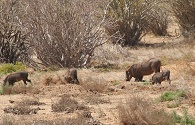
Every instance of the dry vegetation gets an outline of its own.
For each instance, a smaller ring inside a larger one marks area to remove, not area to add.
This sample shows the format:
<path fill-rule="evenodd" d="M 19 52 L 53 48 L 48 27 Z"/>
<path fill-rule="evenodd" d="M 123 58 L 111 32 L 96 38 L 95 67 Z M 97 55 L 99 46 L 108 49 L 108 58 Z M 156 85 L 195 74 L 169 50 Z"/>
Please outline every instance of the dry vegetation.
<path fill-rule="evenodd" d="M 30 72 L 29 78 L 33 82 L 24 87 L 23 81 L 17 82 L 13 87 L 0 85 L 0 125 L 27 125 L 31 124 L 40 125 L 113 125 L 171 125 L 175 124 L 188 125 L 186 124 L 195 125 L 195 93 L 194 81 L 195 69 L 194 25 L 194 0 L 187 0 L 184 4 L 182 0 L 171 1 L 167 3 L 165 0 L 114 0 L 110 1 L 94 0 L 30 0 L 2 0 L 0 3 L 0 63 L 16 63 L 16 65 L 10 64 L 0 64 L 0 81 L 2 82 L 8 73 L 17 71 L 22 69 Z M 144 77 L 145 82 L 134 82 L 134 78 L 129 82 L 125 82 L 125 69 L 131 64 L 145 61 L 153 57 L 159 58 L 162 62 L 161 70 L 168 69 L 171 71 L 171 85 L 163 81 L 161 85 L 152 85 L 147 82 L 151 79 L 151 75 Z M 69 67 L 73 66 L 78 68 L 78 73 L 79 85 L 65 83 L 64 76 Z M 185 38 L 186 31 L 190 37 Z M 179 34 L 175 32 L 179 29 Z M 12 54 L 17 51 L 16 55 Z"/>
<path fill-rule="evenodd" d="M 85 106 L 80 104 L 79 105 L 77 101 L 73 99 L 68 95 L 63 95 L 65 96 L 62 96 L 60 100 L 56 103 L 54 103 L 51 105 L 52 111 L 57 112 L 63 112 L 70 113 L 75 111 L 76 110 L 85 110 L 89 109 Z"/>
<path fill-rule="evenodd" d="M 156 124 L 163 125 L 168 125 L 173 124 L 173 120 L 172 116 L 166 113 L 163 109 L 159 109 L 155 107 L 154 108 L 154 103 L 149 100 L 145 98 L 134 95 L 126 100 L 125 104 L 119 104 L 118 111 L 119 109 L 119 114 L 120 124 L 123 125 L 139 125 L 143 124 L 148 125 Z"/>
<path fill-rule="evenodd" d="M 20 102 L 16 102 L 12 100 L 9 100 L 10 103 L 16 103 L 15 106 L 12 107 L 10 106 L 6 108 L 4 108 L 4 112 L 7 113 L 12 113 L 16 115 L 26 115 L 37 114 L 38 111 L 42 109 L 39 107 L 34 108 L 30 106 L 36 105 L 37 106 L 45 104 L 46 103 L 42 103 L 40 102 L 36 99 L 27 99 L 25 100 L 24 100 Z"/>

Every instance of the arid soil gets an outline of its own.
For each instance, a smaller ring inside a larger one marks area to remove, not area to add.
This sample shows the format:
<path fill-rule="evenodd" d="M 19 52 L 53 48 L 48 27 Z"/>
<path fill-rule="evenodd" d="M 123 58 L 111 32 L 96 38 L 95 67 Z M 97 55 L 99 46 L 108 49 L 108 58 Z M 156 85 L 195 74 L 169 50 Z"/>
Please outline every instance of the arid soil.
<path fill-rule="evenodd" d="M 34 71 L 30 69 L 26 69 L 30 72 L 29 78 L 32 82 L 32 84 L 29 83 L 25 88 L 22 81 L 16 83 L 12 89 L 12 93 L 9 95 L 9 91 L 3 95 L 0 95 L 0 123 L 8 125 L 6 121 L 11 123 L 23 125 L 24 124 L 39 124 L 47 124 L 45 121 L 54 121 L 60 119 L 65 120 L 71 118 L 75 118 L 83 110 L 76 110 L 72 112 L 54 112 L 52 109 L 52 105 L 58 102 L 62 96 L 67 95 L 76 100 L 80 104 L 89 107 L 89 111 L 93 119 L 92 124 L 116 125 L 120 124 L 120 120 L 118 112 L 118 106 L 126 103 L 126 100 L 131 96 L 139 96 L 150 99 L 155 101 L 155 104 L 156 108 L 163 109 L 168 112 L 176 111 L 178 114 L 182 114 L 184 109 L 187 109 L 190 115 L 195 115 L 195 98 L 194 89 L 195 91 L 194 83 L 195 63 L 193 62 L 194 58 L 194 46 L 186 44 L 186 46 L 182 45 L 179 48 L 174 45 L 164 45 L 160 47 L 139 47 L 135 49 L 124 48 L 122 51 L 121 48 L 111 48 L 111 51 L 103 50 L 109 54 L 113 55 L 113 58 L 104 56 L 101 57 L 100 62 L 107 62 L 104 64 L 114 64 L 109 67 L 94 67 L 87 69 L 78 69 L 78 78 L 81 84 L 79 85 L 65 83 L 63 75 L 66 73 L 67 69 L 62 69 L 58 71 Z M 165 81 L 160 85 L 151 85 L 147 83 L 151 79 L 152 75 L 144 76 L 145 82 L 134 82 L 134 78 L 129 82 L 125 81 L 125 68 L 133 63 L 145 61 L 153 56 L 162 60 L 162 65 L 161 70 L 168 69 L 171 71 L 171 84 Z M 13 107 L 26 99 L 35 99 L 44 104 L 38 105 L 31 105 L 32 108 L 38 109 L 36 113 L 31 113 L 23 115 L 19 115 L 5 112 L 5 108 Z M 172 108 L 167 107 L 167 102 L 156 102 L 155 100 L 159 98 L 161 94 L 167 91 L 175 91 L 178 90 L 184 90 L 187 96 L 182 99 L 178 107 Z M 153 41 L 156 43 L 160 43 L 172 41 L 172 43 L 178 43 L 184 39 L 167 40 L 167 38 L 157 38 Z M 1 82 L 5 78 L 5 74 L 0 77 Z M 154 39 L 152 36 L 146 39 Z M 97 59 L 93 59 L 98 63 Z M 94 57 L 98 57 L 98 54 Z M 101 54 L 102 51 L 98 53 Z M 50 124 L 54 123 L 47 123 Z"/>

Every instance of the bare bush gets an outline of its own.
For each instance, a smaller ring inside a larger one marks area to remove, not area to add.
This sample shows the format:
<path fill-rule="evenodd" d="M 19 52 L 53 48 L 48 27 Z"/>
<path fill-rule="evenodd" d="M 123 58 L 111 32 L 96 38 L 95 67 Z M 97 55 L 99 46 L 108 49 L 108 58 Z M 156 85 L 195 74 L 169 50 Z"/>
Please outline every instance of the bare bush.
<path fill-rule="evenodd" d="M 27 10 L 28 24 L 28 28 L 31 32 L 31 45 L 33 46 L 35 54 L 38 59 L 42 61 L 43 65 L 48 66 L 68 67 L 72 66 L 77 67 L 82 67 L 87 65 L 90 61 L 92 57 L 95 48 L 104 44 L 107 40 L 104 29 L 100 27 L 105 23 L 104 16 L 100 22 L 94 17 L 97 3 L 93 1 L 83 1 L 77 0 L 69 1 L 65 1 L 55 0 L 57 1 L 49 0 L 35 0 L 26 2 Z"/>
<path fill-rule="evenodd" d="M 150 32 L 150 31 L 154 34 L 160 36 L 164 36 L 168 34 L 167 32 L 168 24 L 168 17 L 171 16 L 167 13 L 169 13 L 168 6 L 165 2 L 163 2 L 161 3 L 156 5 L 151 9 L 152 10 L 148 12 L 148 16 L 145 18 L 147 18 L 145 23 L 146 27 L 146 32 Z"/>
<path fill-rule="evenodd" d="M 13 1 L 9 0 L 7 1 L 0 1 L 0 62 L 3 63 L 11 63 L 15 64 L 17 60 L 18 61 L 22 61 L 23 62 L 28 59 L 28 55 L 29 55 L 28 51 L 30 47 L 28 43 L 28 35 L 21 23 L 21 19 L 23 12 L 23 11 L 18 8 L 21 8 L 20 1 Z"/>
<path fill-rule="evenodd" d="M 163 110 L 155 108 L 151 101 L 150 101 L 139 96 L 134 96 L 127 99 L 126 104 L 121 105 L 120 103 L 118 110 L 119 108 L 119 114 L 120 124 L 123 125 L 153 125 L 157 124 L 155 125 L 165 125 L 172 124 L 173 122 L 173 118 Z"/>
<path fill-rule="evenodd" d="M 183 33 L 185 33 L 185 31 L 190 32 L 192 32 L 194 35 L 195 38 L 195 17 L 194 19 L 195 15 L 195 1 L 193 0 L 173 0 L 172 3 L 172 7 L 174 14 L 174 15 L 176 18 L 179 24 L 183 29 Z"/>
<path fill-rule="evenodd" d="M 159 30 L 163 32 L 166 31 L 166 25 L 165 21 L 163 21 L 161 17 L 160 19 L 159 17 L 163 15 L 161 14 L 160 16 L 161 11 L 157 10 L 160 9 L 157 5 L 163 2 L 163 0 L 116 0 L 112 0 L 109 5 L 107 16 L 108 19 L 113 21 L 114 23 L 115 21 L 115 25 L 109 25 L 105 27 L 106 31 L 107 31 L 108 35 L 112 35 L 117 32 L 119 32 L 118 38 L 119 36 L 119 38 L 123 37 L 124 38 L 119 40 L 113 39 L 113 43 L 118 43 L 122 45 L 123 46 L 129 46 L 136 45 L 146 33 L 147 32 L 143 32 L 148 28 L 148 26 L 152 25 Z M 154 19 L 156 24 L 152 24 L 151 19 Z M 163 18 L 163 19 L 167 19 L 165 18 Z"/>

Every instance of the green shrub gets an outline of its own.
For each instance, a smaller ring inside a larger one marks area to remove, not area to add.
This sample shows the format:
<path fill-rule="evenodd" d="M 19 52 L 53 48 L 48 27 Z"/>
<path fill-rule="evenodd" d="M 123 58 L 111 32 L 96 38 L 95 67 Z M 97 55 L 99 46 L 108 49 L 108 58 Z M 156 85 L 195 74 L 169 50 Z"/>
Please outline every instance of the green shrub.
<path fill-rule="evenodd" d="M 1 74 L 5 74 L 18 71 L 26 69 L 25 68 L 25 64 L 24 66 L 21 62 L 17 62 L 14 66 L 14 64 L 6 63 L 8 64 L 2 64 L 0 67 L 0 72 Z"/>
<path fill-rule="evenodd" d="M 185 97 L 186 96 L 184 91 L 180 90 L 174 92 L 172 91 L 168 91 L 164 93 L 160 96 L 160 100 L 161 102 L 166 101 L 171 101 L 177 99 L 181 97 Z"/>

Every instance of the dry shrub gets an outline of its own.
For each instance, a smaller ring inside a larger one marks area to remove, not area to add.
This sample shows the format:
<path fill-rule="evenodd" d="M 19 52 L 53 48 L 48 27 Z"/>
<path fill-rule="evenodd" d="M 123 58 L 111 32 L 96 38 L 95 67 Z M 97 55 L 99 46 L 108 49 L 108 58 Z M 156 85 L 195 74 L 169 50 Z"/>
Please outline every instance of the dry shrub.
<path fill-rule="evenodd" d="M 0 52 L 1 50 L 0 57 L 0 62 L 3 63 L 11 63 L 16 64 L 17 61 L 23 61 L 27 59 L 30 54 L 29 53 L 30 47 L 28 43 L 28 34 L 25 30 L 25 28 L 23 28 L 22 21 L 21 22 L 24 12 L 23 14 L 21 3 L 20 5 L 19 0 L 17 1 L 1 0 L 0 3 L 0 11 L 3 12 L 0 16 Z"/>
<path fill-rule="evenodd" d="M 132 46 L 136 45 L 147 32 L 143 32 L 145 31 L 149 28 L 153 26 L 158 30 L 153 32 L 160 32 L 157 34 L 163 35 L 166 30 L 167 25 L 166 21 L 162 21 L 167 19 L 165 17 L 163 13 L 163 11 L 160 11 L 162 7 L 160 7 L 159 3 L 163 3 L 163 0 L 116 0 L 112 0 L 109 5 L 107 14 L 107 18 L 115 23 L 111 25 L 106 25 L 105 28 L 109 36 L 110 35 L 111 35 L 118 32 L 117 36 L 112 39 L 113 44 L 117 43 L 121 44 L 123 46 Z M 121 38 L 120 40 L 116 39 L 117 37 Z M 154 21 L 155 23 L 157 25 L 154 25 Z M 153 25 L 150 24 L 153 23 Z"/>
<path fill-rule="evenodd" d="M 30 43 L 33 47 L 35 53 L 36 51 L 37 58 L 41 61 L 44 66 L 65 67 L 72 67 L 70 66 L 78 67 L 82 67 L 87 65 L 90 61 L 94 53 L 95 48 L 104 44 L 107 40 L 105 33 L 105 30 L 101 26 L 106 23 L 103 17 L 100 21 L 96 16 L 98 14 L 96 13 L 98 4 L 97 1 L 71 0 L 73 1 L 51 0 L 33 0 L 35 1 L 24 0 L 23 4 L 26 5 L 25 8 L 26 15 L 25 15 L 27 22 L 27 29 L 29 29 L 31 33 Z"/>
<path fill-rule="evenodd" d="M 133 96 L 129 98 L 128 99 L 125 104 L 120 104 L 118 108 L 119 110 L 119 114 L 120 124 L 123 125 L 155 125 L 153 124 L 160 125 L 168 125 L 172 123 L 173 123 L 173 118 L 168 114 L 164 111 L 165 110 L 155 108 L 153 104 L 149 100 L 139 96 Z"/>
<path fill-rule="evenodd" d="M 192 32 L 192 34 L 195 34 L 195 8 L 194 10 L 195 6 L 195 1 L 193 0 L 172 0 L 171 3 L 171 5 L 174 15 L 177 19 L 178 24 L 185 30 L 188 32 Z"/>
<path fill-rule="evenodd" d="M 4 108 L 4 112 L 7 113 L 11 113 L 19 115 L 24 115 L 37 114 L 38 111 L 42 109 L 38 108 L 40 107 L 34 108 L 29 107 L 32 105 L 42 105 L 46 103 L 42 103 L 37 100 L 39 99 L 26 99 L 22 100 L 23 101 L 17 103 L 14 107 L 11 107 L 11 106 L 7 108 Z M 12 102 L 14 102 L 13 100 Z"/>
<path fill-rule="evenodd" d="M 62 112 L 66 111 L 64 112 L 69 113 L 76 111 L 74 110 L 84 110 L 89 109 L 85 106 L 80 104 L 75 100 L 70 97 L 70 95 L 63 95 L 60 100 L 56 103 L 53 103 L 51 107 L 52 109 L 52 111 L 57 112 Z"/>

